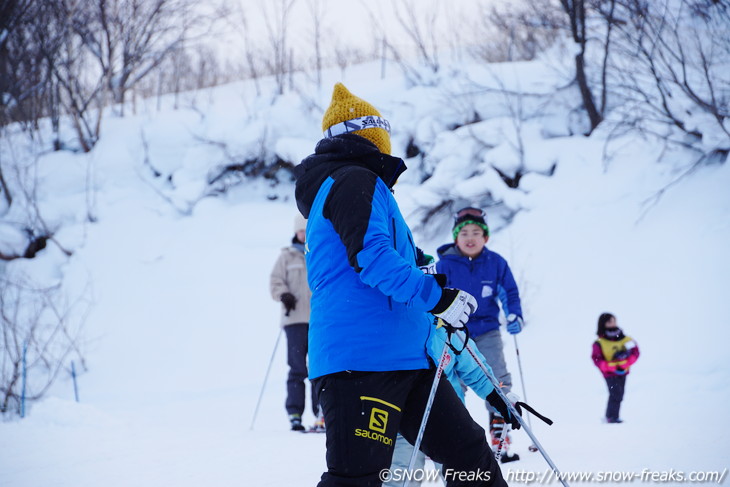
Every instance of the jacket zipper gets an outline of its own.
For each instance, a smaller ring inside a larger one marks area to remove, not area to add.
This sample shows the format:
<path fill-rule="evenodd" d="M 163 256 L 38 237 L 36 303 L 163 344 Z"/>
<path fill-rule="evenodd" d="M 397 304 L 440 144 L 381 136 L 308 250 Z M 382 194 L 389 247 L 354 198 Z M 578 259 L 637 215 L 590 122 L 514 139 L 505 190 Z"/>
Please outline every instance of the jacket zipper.
<path fill-rule="evenodd" d="M 395 219 L 391 218 L 392 229 L 393 233 L 393 246 L 397 253 L 397 235 L 395 223 Z M 392 302 L 392 297 L 388 295 L 388 300 L 389 308 L 392 312 L 393 309 Z"/>

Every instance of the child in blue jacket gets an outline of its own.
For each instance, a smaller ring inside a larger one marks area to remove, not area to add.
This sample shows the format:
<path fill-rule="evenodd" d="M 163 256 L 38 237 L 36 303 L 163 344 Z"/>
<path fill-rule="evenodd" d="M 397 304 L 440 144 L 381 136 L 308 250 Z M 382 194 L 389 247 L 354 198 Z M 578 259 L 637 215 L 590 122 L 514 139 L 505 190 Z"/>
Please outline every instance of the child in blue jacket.
<path fill-rule="evenodd" d="M 446 244 L 437 249 L 439 260 L 436 266 L 437 272 L 446 276 L 447 286 L 465 290 L 477 299 L 478 307 L 476 311 L 469 319 L 467 326 L 471 337 L 492 368 L 505 393 L 511 391 L 512 381 L 504 360 L 503 345 L 499 328 L 500 305 L 507 319 L 507 331 L 512 334 L 520 333 L 524 325 L 518 287 L 507 262 L 501 255 L 488 249 L 486 245 L 489 239 L 489 231 L 483 210 L 476 208 L 468 207 L 456 212 L 452 233 L 455 243 Z M 505 420 L 492 408 L 487 404 L 490 415 L 490 430 L 493 450 L 498 445 Z M 519 456 L 506 454 L 502 457 L 504 461 L 518 460 Z"/>

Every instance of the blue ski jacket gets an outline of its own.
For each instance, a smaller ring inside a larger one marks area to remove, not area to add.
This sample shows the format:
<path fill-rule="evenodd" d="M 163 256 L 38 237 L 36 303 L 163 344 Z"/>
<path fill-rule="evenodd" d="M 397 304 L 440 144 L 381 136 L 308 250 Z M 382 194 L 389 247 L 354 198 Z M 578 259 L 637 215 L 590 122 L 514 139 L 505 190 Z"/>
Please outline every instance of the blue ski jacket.
<path fill-rule="evenodd" d="M 485 399 L 494 389 L 493 384 L 487 377 L 472 356 L 465 350 L 457 355 L 450 347 L 447 351 L 449 357 L 443 372 L 462 401 L 465 401 L 465 395 L 462 383 L 472 389 L 480 398 Z M 431 334 L 431 338 L 429 342 L 429 352 L 434 362 L 438 364 L 448 336 L 445 328 L 433 326 Z M 491 373 L 491 368 L 473 341 L 469 338 L 469 344 L 479 359 Z M 461 349 L 463 345 L 457 337 L 451 341 L 457 350 Z"/>
<path fill-rule="evenodd" d="M 478 307 L 467 323 L 471 336 L 476 337 L 492 330 L 499 328 L 498 316 L 500 311 L 498 301 L 502 306 L 505 315 L 514 314 L 522 318 L 522 311 L 518 288 L 507 262 L 501 255 L 486 248 L 476 258 L 472 259 L 460 253 L 454 243 L 443 245 L 437 249 L 439 260 L 436 265 L 437 272 L 446 275 L 448 287 L 454 287 L 465 291 L 474 296 L 478 303 Z"/>
<path fill-rule="evenodd" d="M 306 232 L 306 258 L 309 285 L 312 291 L 309 331 L 309 377 L 314 378 L 346 370 L 365 371 L 411 370 L 428 368 L 427 344 L 433 320 L 431 313 L 443 293 L 434 276 L 424 274 L 416 265 L 416 250 L 411 233 L 390 190 L 405 166 L 401 159 L 380 153 L 374 144 L 356 134 L 343 134 L 319 141 L 314 153 L 296 167 L 296 199 L 299 210 L 308 220 Z"/>

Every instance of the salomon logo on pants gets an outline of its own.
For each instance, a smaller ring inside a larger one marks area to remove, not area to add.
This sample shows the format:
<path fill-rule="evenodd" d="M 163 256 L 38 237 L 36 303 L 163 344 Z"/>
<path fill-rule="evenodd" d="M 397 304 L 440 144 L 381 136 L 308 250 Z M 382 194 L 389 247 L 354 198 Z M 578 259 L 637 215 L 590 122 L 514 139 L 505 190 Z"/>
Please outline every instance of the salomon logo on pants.
<path fill-rule="evenodd" d="M 397 406 L 381 399 L 374 397 L 364 396 L 360 396 L 360 399 L 363 403 L 363 412 L 369 407 L 370 411 L 367 429 L 363 428 L 356 428 L 354 434 L 357 436 L 379 442 L 387 446 L 392 446 L 394 442 L 394 438 L 385 434 L 388 426 L 389 413 L 388 409 L 399 412 L 402 410 Z"/>

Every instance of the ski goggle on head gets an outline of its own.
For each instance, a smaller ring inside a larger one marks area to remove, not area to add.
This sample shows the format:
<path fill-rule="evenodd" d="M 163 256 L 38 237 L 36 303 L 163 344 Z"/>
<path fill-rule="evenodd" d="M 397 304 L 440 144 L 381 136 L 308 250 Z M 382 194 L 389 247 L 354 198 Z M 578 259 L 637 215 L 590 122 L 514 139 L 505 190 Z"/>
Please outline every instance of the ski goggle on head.
<path fill-rule="evenodd" d="M 461 219 L 466 216 L 472 216 L 481 218 L 485 220 L 486 214 L 482 209 L 471 207 L 467 207 L 457 211 L 454 215 L 455 220 Z"/>

